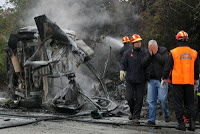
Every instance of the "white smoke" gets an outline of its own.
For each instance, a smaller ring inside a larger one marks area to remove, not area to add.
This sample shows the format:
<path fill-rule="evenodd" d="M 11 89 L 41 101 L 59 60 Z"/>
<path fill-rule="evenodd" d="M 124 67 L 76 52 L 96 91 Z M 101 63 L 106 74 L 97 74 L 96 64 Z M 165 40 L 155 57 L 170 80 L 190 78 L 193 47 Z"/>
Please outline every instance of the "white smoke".
<path fill-rule="evenodd" d="M 109 34 L 109 32 L 114 32 L 114 35 L 119 34 L 116 36 L 124 36 L 130 34 L 130 37 L 135 31 L 136 27 L 135 25 L 137 20 L 140 18 L 136 12 L 139 9 L 128 1 L 124 2 L 109 0 L 37 0 L 35 6 L 24 13 L 21 22 L 22 26 L 35 25 L 34 17 L 45 14 L 49 19 L 56 23 L 63 29 L 71 29 L 77 33 L 78 37 L 82 38 L 87 37 L 92 35 L 97 36 L 95 35 L 103 26 L 111 25 L 110 29 L 107 29 Z M 117 27 L 117 33 L 115 33 Z M 114 29 L 111 28 L 114 27 Z M 105 34 L 107 33 L 102 33 Z"/>
<path fill-rule="evenodd" d="M 105 68 L 105 63 L 108 57 L 110 48 L 111 46 L 111 53 L 110 60 L 107 67 L 106 72 L 106 74 L 113 72 L 118 71 L 119 67 L 120 53 L 120 48 L 123 46 L 122 41 L 120 38 L 115 38 L 108 36 L 102 42 L 97 44 L 96 50 L 94 55 L 90 62 L 98 71 L 102 76 L 103 73 Z M 76 70 L 76 80 L 78 81 L 81 88 L 85 90 L 83 91 L 88 95 L 94 95 L 94 94 L 98 95 L 99 91 L 98 90 L 101 86 L 99 83 L 99 82 L 92 72 L 83 64 Z M 100 90 L 101 96 L 103 92 Z M 108 77 L 107 79 L 109 79 Z"/>
<path fill-rule="evenodd" d="M 34 25 L 34 21 L 33 18 L 37 16 L 45 14 L 48 18 L 54 22 L 56 22 L 61 28 L 75 30 L 80 36 L 84 36 L 85 32 L 84 31 L 85 28 L 88 28 L 94 25 L 103 26 L 101 25 L 107 24 L 112 22 L 109 15 L 100 5 L 96 4 L 97 2 L 89 0 L 40 0 L 35 8 L 34 8 L 28 12 L 25 21 L 27 25 Z"/>

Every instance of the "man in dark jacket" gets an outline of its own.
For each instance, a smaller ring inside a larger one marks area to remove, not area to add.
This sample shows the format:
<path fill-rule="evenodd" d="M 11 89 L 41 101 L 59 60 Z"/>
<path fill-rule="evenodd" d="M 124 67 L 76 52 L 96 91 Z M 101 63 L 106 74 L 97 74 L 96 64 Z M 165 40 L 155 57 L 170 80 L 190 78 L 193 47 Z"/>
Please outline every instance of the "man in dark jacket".
<path fill-rule="evenodd" d="M 145 71 L 142 66 L 141 63 L 142 60 L 145 55 L 145 53 L 144 49 L 141 48 L 141 42 L 142 38 L 139 35 L 135 34 L 134 34 L 131 39 L 131 42 L 133 45 L 132 49 L 126 50 L 121 60 L 120 65 L 120 80 L 123 81 L 124 81 L 125 75 L 125 70 L 126 72 L 126 96 L 132 117 L 133 123 L 138 124 L 139 124 L 140 115 L 143 102 L 143 97 L 145 85 Z"/>
<path fill-rule="evenodd" d="M 162 77 L 162 85 L 165 86 L 165 82 L 166 83 L 169 76 L 171 70 L 172 86 L 172 96 L 176 117 L 178 121 L 178 125 L 176 129 L 184 131 L 186 130 L 183 117 L 184 112 L 183 105 L 184 105 L 188 113 L 189 123 L 189 125 L 188 130 L 193 131 L 196 129 L 195 123 L 195 119 L 194 98 L 194 86 L 198 88 L 199 70 L 199 63 L 198 54 L 196 50 L 192 49 L 188 46 L 188 35 L 185 31 L 181 31 L 177 33 L 176 37 L 177 43 L 177 47 L 171 50 L 170 51 L 170 55 L 165 65 Z"/>
<path fill-rule="evenodd" d="M 130 41 L 129 37 L 125 36 L 122 38 L 122 43 L 125 45 L 120 49 L 120 53 L 121 57 L 122 57 L 125 51 L 131 48 Z"/>
<path fill-rule="evenodd" d="M 147 124 L 151 125 L 155 125 L 156 116 L 157 104 L 157 97 L 161 104 L 161 108 L 165 116 L 165 121 L 168 122 L 169 122 L 169 117 L 168 98 L 168 86 L 165 86 L 165 88 L 162 88 L 161 84 L 161 80 L 162 74 L 164 67 L 166 61 L 168 57 L 168 52 L 166 48 L 164 47 L 159 47 L 156 41 L 154 40 L 150 40 L 148 44 L 148 51 L 142 63 L 146 69 L 146 75 L 148 82 L 148 86 L 147 99 L 149 106 L 149 119 L 147 123 Z"/>

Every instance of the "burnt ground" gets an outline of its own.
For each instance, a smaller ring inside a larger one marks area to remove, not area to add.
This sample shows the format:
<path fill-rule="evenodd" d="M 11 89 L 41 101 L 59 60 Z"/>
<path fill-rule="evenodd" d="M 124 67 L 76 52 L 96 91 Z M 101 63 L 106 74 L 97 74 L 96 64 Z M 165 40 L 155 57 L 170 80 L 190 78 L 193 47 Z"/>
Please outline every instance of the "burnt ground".
<path fill-rule="evenodd" d="M 0 133 L 5 134 L 25 134 L 29 133 L 34 134 L 78 134 L 113 134 L 113 133 L 120 134 L 137 134 L 139 133 L 144 134 L 149 133 L 170 134 L 176 134 L 183 133 L 181 134 L 192 133 L 200 133 L 199 128 L 194 132 L 187 131 L 183 132 L 169 127 L 174 127 L 176 123 L 172 122 L 166 123 L 162 121 L 157 121 L 157 124 L 161 126 L 167 126 L 170 128 L 158 127 L 151 127 L 143 126 L 145 121 L 147 120 L 140 120 L 142 125 L 140 126 L 136 126 L 131 123 L 127 118 L 128 117 L 105 117 L 101 119 L 93 119 L 89 116 L 82 116 L 70 118 L 66 118 L 70 116 L 68 116 L 62 115 L 64 116 L 58 116 L 64 118 L 62 119 L 57 119 L 55 118 L 50 120 L 50 119 L 51 117 L 55 117 L 55 115 L 53 114 L 48 114 L 32 112 L 17 112 L 19 113 L 13 112 L 8 112 L 8 111 L 3 115 L 3 110 L 5 113 L 5 109 L 1 109 L 0 116 L 1 114 L 0 123 Z M 38 121 L 45 118 L 49 120 L 43 121 Z M 30 124 L 28 125 L 22 125 L 23 124 Z M 18 126 L 16 125 L 21 125 L 20 124 L 23 126 Z M 33 122 L 35 123 L 30 123 Z M 8 128 L 5 127 L 7 126 Z"/>
<path fill-rule="evenodd" d="M 190 133 L 199 133 L 200 126 L 196 126 L 199 128 L 195 132 L 185 131 L 186 132 L 179 131 L 174 128 L 176 126 L 176 122 L 172 120 L 168 123 L 165 123 L 163 116 L 158 114 L 156 124 L 158 125 L 157 127 L 147 126 L 144 124 L 148 121 L 145 117 L 140 119 L 141 125 L 133 125 L 131 121 L 127 119 L 129 117 L 125 115 L 118 117 L 104 117 L 100 119 L 94 119 L 90 116 L 90 112 L 83 113 L 79 113 L 78 115 L 71 114 L 63 112 L 63 113 L 49 109 L 36 109 L 18 108 L 14 109 L 4 108 L 0 108 L 0 133 L 5 134 L 25 134 L 29 133 L 34 134 L 78 134 L 114 134 L 112 133 L 121 134 L 137 134 L 139 133 L 144 134 L 149 133 L 176 134 L 183 133 L 181 134 Z M 5 93 L 1 93 L 2 96 Z"/>

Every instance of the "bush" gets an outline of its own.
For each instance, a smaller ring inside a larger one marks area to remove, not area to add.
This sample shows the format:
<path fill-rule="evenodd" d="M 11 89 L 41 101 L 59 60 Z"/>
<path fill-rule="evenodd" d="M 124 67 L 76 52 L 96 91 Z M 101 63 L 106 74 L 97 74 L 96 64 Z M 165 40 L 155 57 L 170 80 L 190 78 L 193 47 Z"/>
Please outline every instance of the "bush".
<path fill-rule="evenodd" d="M 0 39 L 0 77 L 1 75 L 0 80 L 0 84 L 4 84 L 6 81 L 5 77 L 6 79 L 6 72 L 5 74 L 6 70 L 5 63 L 5 59 L 6 53 L 4 51 L 4 47 L 6 43 L 7 42 L 3 39 Z"/>

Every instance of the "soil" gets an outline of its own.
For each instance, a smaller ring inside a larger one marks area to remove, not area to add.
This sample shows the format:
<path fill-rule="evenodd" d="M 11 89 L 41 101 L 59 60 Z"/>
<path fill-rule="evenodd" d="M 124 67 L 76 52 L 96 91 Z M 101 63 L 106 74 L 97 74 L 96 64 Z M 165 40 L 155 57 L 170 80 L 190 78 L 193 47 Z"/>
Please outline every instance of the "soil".
<path fill-rule="evenodd" d="M 45 121 L 47 122 L 42 122 L 32 125 L 23 126 L 19 127 L 11 128 L 0 130 L 0 133 L 5 134 L 149 134 L 153 133 L 166 134 L 170 133 L 173 134 L 178 134 L 182 133 L 183 134 L 190 133 L 194 134 L 196 133 L 200 133 L 198 130 L 196 132 L 192 132 L 186 131 L 184 132 L 173 129 L 166 128 L 158 129 L 151 128 L 147 127 L 125 126 L 115 126 L 111 125 L 95 124 L 87 123 L 72 121 Z"/>

